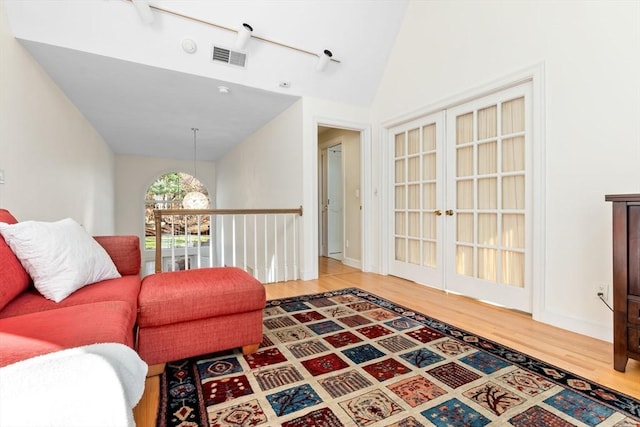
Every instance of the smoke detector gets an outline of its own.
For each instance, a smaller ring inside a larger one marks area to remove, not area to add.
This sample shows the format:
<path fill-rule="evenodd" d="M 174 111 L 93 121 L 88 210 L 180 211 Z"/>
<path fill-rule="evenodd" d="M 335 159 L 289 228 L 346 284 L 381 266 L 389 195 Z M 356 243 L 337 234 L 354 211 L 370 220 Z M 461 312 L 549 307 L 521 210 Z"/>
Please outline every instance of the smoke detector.
<path fill-rule="evenodd" d="M 184 38 L 186 39 L 183 39 L 181 45 L 183 50 L 187 53 L 192 54 L 196 52 L 197 50 L 197 46 L 196 42 L 192 39 L 188 38 Z"/>

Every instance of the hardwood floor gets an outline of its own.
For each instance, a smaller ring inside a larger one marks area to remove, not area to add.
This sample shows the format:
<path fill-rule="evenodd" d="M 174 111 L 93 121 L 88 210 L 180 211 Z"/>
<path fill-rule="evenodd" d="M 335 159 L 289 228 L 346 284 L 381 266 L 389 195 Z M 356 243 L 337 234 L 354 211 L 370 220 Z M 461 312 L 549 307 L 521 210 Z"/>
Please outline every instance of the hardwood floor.
<path fill-rule="evenodd" d="M 640 399 L 640 361 L 629 360 L 625 374 L 613 370 L 613 353 L 612 344 L 533 321 L 529 315 L 493 306 L 468 298 L 447 293 L 394 277 L 361 272 L 332 259 L 323 257 L 319 260 L 320 278 L 312 281 L 295 281 L 265 285 L 268 300 L 350 287 L 356 287 L 368 291 L 397 303 L 500 343 L 614 389 Z M 133 411 L 138 427 L 154 427 L 159 395 L 159 377 L 148 378 L 143 399 Z"/>

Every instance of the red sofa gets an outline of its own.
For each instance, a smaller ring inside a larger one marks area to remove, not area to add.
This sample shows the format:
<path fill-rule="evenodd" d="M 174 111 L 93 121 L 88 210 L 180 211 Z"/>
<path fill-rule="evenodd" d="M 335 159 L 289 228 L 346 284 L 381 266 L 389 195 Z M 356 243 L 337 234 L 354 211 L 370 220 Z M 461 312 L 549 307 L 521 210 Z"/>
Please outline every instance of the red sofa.
<path fill-rule="evenodd" d="M 0 235 L 0 367 L 35 356 L 74 347 L 97 343 L 116 342 L 134 348 L 134 327 L 136 322 L 141 281 L 139 274 L 141 262 L 139 240 L 138 236 L 104 236 L 95 238 L 109 254 L 122 277 L 92 284 L 79 289 L 59 303 L 46 299 L 32 285 L 29 276 Z M 12 224 L 17 222 L 8 210 L 0 209 L 0 222 Z"/>
<path fill-rule="evenodd" d="M 110 236 L 94 237 L 110 256 L 122 277 L 103 281 L 82 287 L 58 303 L 45 298 L 31 285 L 31 279 L 4 239 L 0 235 L 0 367 L 31 357 L 69 348 L 98 343 L 121 343 L 135 349 L 143 360 L 150 365 L 150 376 L 162 371 L 166 362 L 192 356 L 239 347 L 247 354 L 256 351 L 262 339 L 262 311 L 265 306 L 265 289 L 261 283 L 243 270 L 230 267 L 197 269 L 185 271 L 154 274 L 140 280 L 141 253 L 138 236 Z M 0 222 L 15 224 L 16 220 L 9 211 L 0 208 Z"/>

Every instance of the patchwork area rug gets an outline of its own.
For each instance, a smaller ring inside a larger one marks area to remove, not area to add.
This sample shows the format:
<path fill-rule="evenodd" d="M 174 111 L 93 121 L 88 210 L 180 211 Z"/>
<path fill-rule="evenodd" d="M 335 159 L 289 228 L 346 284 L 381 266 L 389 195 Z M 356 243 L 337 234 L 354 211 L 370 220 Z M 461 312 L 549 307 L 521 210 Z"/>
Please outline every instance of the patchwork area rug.
<path fill-rule="evenodd" d="M 169 363 L 161 377 L 161 394 L 157 426 L 208 426 L 212 427 L 245 426 L 399 426 L 585 426 L 640 426 L 640 401 L 498 344 L 361 290 L 349 289 L 269 301 L 264 312 L 264 339 L 257 353 L 244 357 L 239 351 L 220 353 Z"/>

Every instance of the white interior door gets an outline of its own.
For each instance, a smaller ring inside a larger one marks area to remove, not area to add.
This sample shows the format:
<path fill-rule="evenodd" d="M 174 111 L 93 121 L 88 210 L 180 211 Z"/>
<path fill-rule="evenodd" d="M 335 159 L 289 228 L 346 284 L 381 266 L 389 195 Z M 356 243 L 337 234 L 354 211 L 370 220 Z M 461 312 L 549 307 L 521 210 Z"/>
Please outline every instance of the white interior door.
<path fill-rule="evenodd" d="M 442 288 L 444 267 L 443 256 L 443 218 L 444 194 L 442 190 L 443 172 L 442 150 L 444 113 L 430 115 L 391 129 L 390 155 L 392 175 L 390 192 L 392 196 L 390 222 L 390 257 L 389 270 L 391 274 L 434 287 Z"/>
<path fill-rule="evenodd" d="M 447 110 L 447 202 L 451 216 L 446 219 L 447 246 L 446 289 L 531 313 L 532 194 L 531 181 L 532 157 L 531 136 L 531 83 L 526 83 Z"/>
<path fill-rule="evenodd" d="M 343 185 L 342 162 L 342 143 L 328 148 L 327 153 L 327 207 L 328 225 L 327 229 L 328 251 L 328 256 L 334 258 L 342 260 L 343 256 L 344 235 L 343 224 L 344 220 L 343 207 Z"/>
<path fill-rule="evenodd" d="M 320 152 L 319 157 L 319 203 L 320 211 L 319 215 L 321 219 L 319 226 L 319 241 L 320 245 L 319 250 L 319 254 L 322 256 L 328 257 L 328 212 L 327 201 L 328 197 L 327 188 L 327 160 L 328 156 L 327 154 L 328 150 L 325 148 Z"/>

